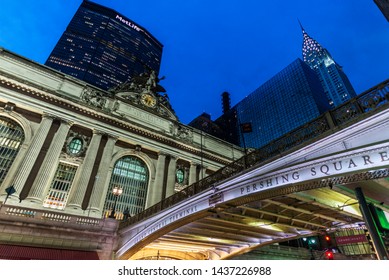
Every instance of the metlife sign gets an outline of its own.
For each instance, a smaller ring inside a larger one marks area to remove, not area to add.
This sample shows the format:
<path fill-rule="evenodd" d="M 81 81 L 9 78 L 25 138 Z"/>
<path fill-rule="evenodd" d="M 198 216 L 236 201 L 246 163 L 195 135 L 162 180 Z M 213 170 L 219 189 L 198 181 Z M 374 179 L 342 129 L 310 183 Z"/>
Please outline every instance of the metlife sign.
<path fill-rule="evenodd" d="M 118 15 L 117 14 L 115 18 L 124 24 L 136 30 L 136 31 L 140 31 L 144 32 L 145 31 L 132 22 L 123 18 L 122 16 Z"/>

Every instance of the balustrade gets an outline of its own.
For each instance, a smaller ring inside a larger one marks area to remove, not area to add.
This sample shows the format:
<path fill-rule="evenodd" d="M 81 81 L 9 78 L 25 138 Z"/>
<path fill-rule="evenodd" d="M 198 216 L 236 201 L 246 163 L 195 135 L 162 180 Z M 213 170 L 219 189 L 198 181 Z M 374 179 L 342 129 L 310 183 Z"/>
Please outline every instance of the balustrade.
<path fill-rule="evenodd" d="M 46 220 L 59 222 L 69 224 L 82 225 L 97 226 L 101 226 L 102 220 L 100 219 L 71 215 L 40 210 L 19 207 L 11 206 L 7 206 L 3 204 L 0 204 L 0 215 L 5 215 L 22 217 L 30 219 L 39 220 Z"/>

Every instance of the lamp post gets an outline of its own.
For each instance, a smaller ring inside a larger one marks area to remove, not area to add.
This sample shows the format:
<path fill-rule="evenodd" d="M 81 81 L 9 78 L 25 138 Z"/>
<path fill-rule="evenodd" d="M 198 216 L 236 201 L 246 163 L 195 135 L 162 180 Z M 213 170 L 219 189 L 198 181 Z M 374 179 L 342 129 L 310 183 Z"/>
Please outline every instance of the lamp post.
<path fill-rule="evenodd" d="M 115 210 L 117 201 L 120 195 L 122 194 L 123 190 L 121 187 L 116 186 L 112 189 L 112 193 L 115 197 L 114 205 L 110 215 L 109 214 L 109 218 L 115 218 Z"/>

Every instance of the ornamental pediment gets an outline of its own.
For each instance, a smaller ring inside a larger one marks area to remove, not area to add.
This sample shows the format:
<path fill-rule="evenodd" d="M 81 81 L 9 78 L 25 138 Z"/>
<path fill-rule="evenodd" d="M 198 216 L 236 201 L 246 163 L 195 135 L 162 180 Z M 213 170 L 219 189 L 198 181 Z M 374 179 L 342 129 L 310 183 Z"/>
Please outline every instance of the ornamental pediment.
<path fill-rule="evenodd" d="M 152 113 L 154 113 L 163 117 L 178 121 L 178 119 L 170 103 L 170 101 L 165 89 L 158 83 L 165 77 L 158 78 L 153 70 L 148 73 L 142 73 L 141 75 L 131 78 L 130 80 L 111 89 L 109 91 L 114 97 L 114 98 L 144 109 Z"/>

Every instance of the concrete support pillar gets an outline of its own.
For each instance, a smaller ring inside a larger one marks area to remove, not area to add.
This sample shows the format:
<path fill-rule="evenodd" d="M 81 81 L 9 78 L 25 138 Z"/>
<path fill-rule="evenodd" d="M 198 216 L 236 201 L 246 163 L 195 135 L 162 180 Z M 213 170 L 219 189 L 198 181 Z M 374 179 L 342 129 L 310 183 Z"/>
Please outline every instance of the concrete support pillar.
<path fill-rule="evenodd" d="M 95 181 L 90 200 L 88 211 L 89 214 L 94 217 L 101 217 L 103 210 L 105 198 L 105 194 L 106 194 L 110 179 L 108 176 L 113 153 L 115 145 L 117 138 L 111 137 L 109 136 L 105 147 L 103 153 L 102 158 Z"/>
<path fill-rule="evenodd" d="M 196 164 L 192 162 L 190 166 L 189 175 L 189 185 L 193 184 L 194 183 L 198 180 L 197 169 L 197 164 Z"/>
<path fill-rule="evenodd" d="M 201 166 L 199 178 L 199 180 L 201 180 L 206 177 L 207 177 L 206 172 L 207 168 L 205 166 Z"/>
<path fill-rule="evenodd" d="M 176 181 L 176 175 L 177 163 L 176 165 L 177 159 L 174 157 L 170 157 L 170 159 L 168 169 L 167 183 L 166 190 L 166 197 L 168 197 L 174 194 L 175 185 Z"/>
<path fill-rule="evenodd" d="M 378 259 L 381 260 L 388 260 L 388 253 L 379 231 L 369 208 L 362 190 L 359 186 L 355 189 L 355 193 L 359 203 L 360 209 L 364 219 L 367 228 L 371 237 L 376 253 Z"/>
<path fill-rule="evenodd" d="M 17 170 L 14 178 L 13 185 L 15 189 L 17 194 L 19 195 L 31 171 L 40 152 L 46 138 L 53 122 L 55 116 L 48 115 L 46 114 L 42 116 L 42 120 L 40 125 L 28 148 L 22 161 Z"/>
<path fill-rule="evenodd" d="M 92 171 L 100 143 L 102 137 L 102 133 L 94 130 L 93 135 L 82 165 L 80 171 L 74 184 L 76 188 L 71 194 L 69 201 L 69 207 L 72 207 L 74 209 L 81 209 L 81 208 Z"/>
<path fill-rule="evenodd" d="M 330 111 L 326 111 L 325 113 L 325 117 L 329 126 L 331 129 L 335 127 L 334 120 L 332 116 Z"/>
<path fill-rule="evenodd" d="M 165 171 L 165 165 L 166 155 L 162 153 L 160 153 L 158 157 L 158 159 L 156 169 L 156 175 L 153 186 L 152 187 L 149 191 L 148 200 L 146 205 L 151 206 L 161 201 L 162 195 Z"/>
<path fill-rule="evenodd" d="M 55 172 L 60 154 L 63 146 L 66 140 L 67 135 L 70 128 L 72 124 L 71 122 L 61 121 L 61 125 L 56 133 L 50 146 L 40 169 L 29 193 L 27 199 L 37 202 L 42 203 L 49 187 L 50 187 L 50 183 Z"/>

